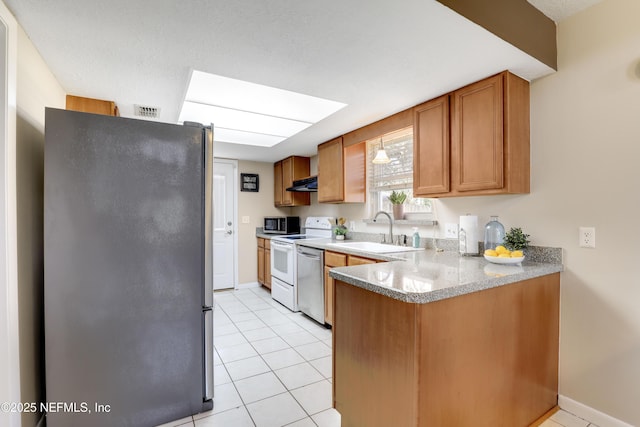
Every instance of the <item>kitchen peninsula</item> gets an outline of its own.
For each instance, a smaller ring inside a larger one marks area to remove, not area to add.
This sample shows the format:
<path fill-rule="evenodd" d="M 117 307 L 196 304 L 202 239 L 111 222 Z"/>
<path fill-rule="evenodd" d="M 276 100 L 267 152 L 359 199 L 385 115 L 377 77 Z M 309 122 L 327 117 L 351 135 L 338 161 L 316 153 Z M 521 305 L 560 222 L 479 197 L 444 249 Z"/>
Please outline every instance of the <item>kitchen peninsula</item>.
<path fill-rule="evenodd" d="M 332 269 L 330 275 L 335 279 L 333 341 L 334 354 L 333 375 L 334 406 L 341 413 L 343 426 L 448 426 L 529 426 L 557 405 L 558 379 L 559 299 L 559 273 L 563 270 L 560 261 L 549 263 L 524 262 L 522 266 L 507 266 L 491 264 L 479 257 L 461 257 L 456 253 L 428 250 L 393 255 L 385 258 L 390 262 Z"/>

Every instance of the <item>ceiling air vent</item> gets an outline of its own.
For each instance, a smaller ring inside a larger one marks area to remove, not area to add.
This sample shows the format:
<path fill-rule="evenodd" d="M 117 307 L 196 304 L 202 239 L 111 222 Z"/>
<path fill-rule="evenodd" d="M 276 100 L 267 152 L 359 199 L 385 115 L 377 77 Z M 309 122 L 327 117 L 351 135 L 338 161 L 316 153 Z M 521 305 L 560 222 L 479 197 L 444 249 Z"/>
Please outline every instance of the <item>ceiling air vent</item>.
<path fill-rule="evenodd" d="M 159 116 L 160 109 L 157 107 L 146 106 L 134 104 L 134 112 L 135 116 L 138 116 L 146 118 L 158 118 Z"/>

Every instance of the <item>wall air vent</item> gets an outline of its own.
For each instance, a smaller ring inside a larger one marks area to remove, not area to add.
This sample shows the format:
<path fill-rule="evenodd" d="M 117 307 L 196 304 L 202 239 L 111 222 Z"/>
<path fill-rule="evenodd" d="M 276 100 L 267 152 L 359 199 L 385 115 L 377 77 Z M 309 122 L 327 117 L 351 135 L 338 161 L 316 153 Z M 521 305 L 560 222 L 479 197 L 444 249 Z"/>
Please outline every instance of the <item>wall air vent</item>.
<path fill-rule="evenodd" d="M 135 116 L 138 116 L 146 118 L 158 118 L 159 116 L 160 108 L 156 107 L 146 106 L 134 104 L 134 112 Z"/>

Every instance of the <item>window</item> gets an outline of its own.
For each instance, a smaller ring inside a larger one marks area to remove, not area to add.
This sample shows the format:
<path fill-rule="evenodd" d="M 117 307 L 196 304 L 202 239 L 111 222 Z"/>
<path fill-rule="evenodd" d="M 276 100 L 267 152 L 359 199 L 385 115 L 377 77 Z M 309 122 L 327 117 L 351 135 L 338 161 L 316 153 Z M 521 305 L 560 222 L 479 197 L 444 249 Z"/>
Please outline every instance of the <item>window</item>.
<path fill-rule="evenodd" d="M 426 198 L 413 198 L 413 127 L 409 127 L 384 135 L 378 138 L 367 141 L 367 184 L 370 215 L 380 210 L 391 212 L 392 206 L 388 199 L 392 191 L 403 191 L 409 195 L 404 204 L 404 213 L 419 212 L 431 213 L 431 201 Z M 381 145 L 381 137 L 386 152 L 391 161 L 386 164 L 373 164 L 372 161 Z"/>

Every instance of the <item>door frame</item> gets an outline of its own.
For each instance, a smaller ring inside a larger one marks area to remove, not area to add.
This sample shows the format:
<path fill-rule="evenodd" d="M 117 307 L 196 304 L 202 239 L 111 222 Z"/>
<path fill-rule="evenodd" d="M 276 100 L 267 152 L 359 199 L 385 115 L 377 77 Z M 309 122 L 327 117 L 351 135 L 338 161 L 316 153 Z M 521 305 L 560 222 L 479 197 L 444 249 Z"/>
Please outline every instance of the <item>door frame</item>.
<path fill-rule="evenodd" d="M 234 250 L 233 257 L 233 270 L 234 274 L 233 289 L 238 289 L 239 266 L 238 257 L 238 244 L 239 246 L 238 233 L 239 228 L 238 225 L 238 198 L 239 185 L 238 160 L 233 159 L 219 158 L 214 158 L 214 164 L 213 169 L 215 175 L 216 165 L 218 163 L 233 165 L 233 187 L 232 191 L 233 199 L 233 226 L 232 224 Z M 215 195 L 213 195 L 213 203 L 216 203 Z"/>
<path fill-rule="evenodd" d="M 3 28 L 5 39 L 0 49 L 0 62 L 3 66 L 0 72 L 0 81 L 2 85 L 0 100 L 0 151 L 2 155 L 0 159 L 0 182 L 3 186 L 3 190 L 0 194 L 0 305 L 0 360 L 0 402 L 20 402 L 19 322 L 17 268 L 17 229 L 16 122 L 17 100 L 16 94 L 17 80 L 17 49 L 18 27 L 17 22 L 4 3 L 0 0 L 0 24 Z M 9 413 L 0 411 L 0 424 L 16 427 L 21 426 L 21 417 L 19 412 Z"/>

